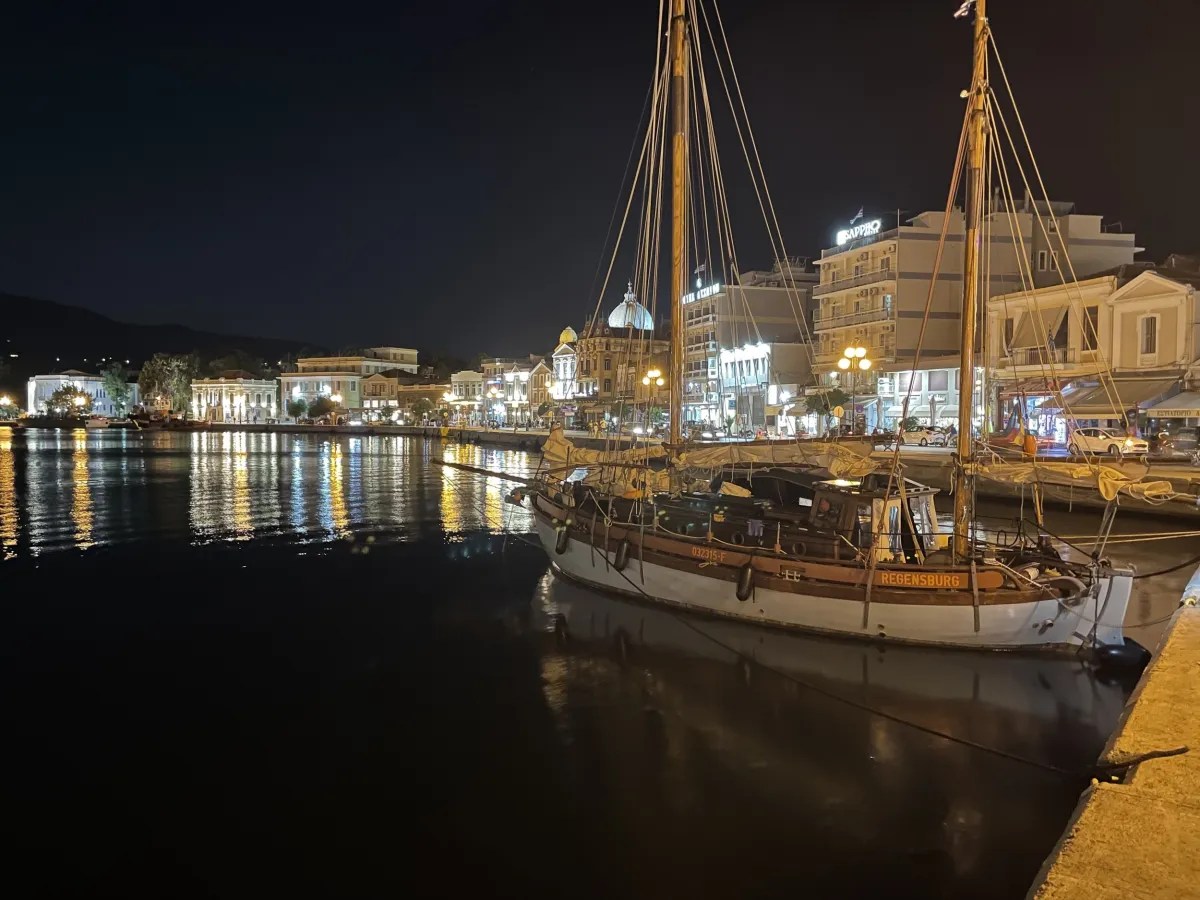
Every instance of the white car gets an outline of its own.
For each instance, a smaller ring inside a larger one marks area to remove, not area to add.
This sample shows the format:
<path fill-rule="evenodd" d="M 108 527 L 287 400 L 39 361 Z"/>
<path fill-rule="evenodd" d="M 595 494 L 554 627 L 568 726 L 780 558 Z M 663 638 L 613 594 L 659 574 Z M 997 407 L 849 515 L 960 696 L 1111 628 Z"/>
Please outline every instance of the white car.
<path fill-rule="evenodd" d="M 1075 430 L 1069 440 L 1068 449 L 1071 454 L 1078 455 L 1083 453 L 1104 454 L 1116 456 L 1130 454 L 1135 455 L 1148 453 L 1149 447 L 1147 440 L 1127 436 L 1117 431 L 1103 428 L 1088 427 Z"/>
<path fill-rule="evenodd" d="M 915 429 L 907 430 L 902 433 L 901 437 L 903 444 L 915 444 L 921 446 L 945 446 L 948 435 L 943 431 L 931 428 L 921 427 Z"/>

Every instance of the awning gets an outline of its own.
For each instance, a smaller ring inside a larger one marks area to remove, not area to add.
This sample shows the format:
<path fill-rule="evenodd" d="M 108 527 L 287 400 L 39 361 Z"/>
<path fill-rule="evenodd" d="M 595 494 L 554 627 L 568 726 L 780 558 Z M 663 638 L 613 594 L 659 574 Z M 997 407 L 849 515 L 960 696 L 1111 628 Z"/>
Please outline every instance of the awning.
<path fill-rule="evenodd" d="M 1113 379 L 1112 381 L 1096 385 L 1082 387 L 1064 394 L 1061 408 L 1052 400 L 1043 405 L 1044 410 L 1059 410 L 1078 418 L 1114 419 L 1123 417 L 1126 411 L 1136 408 L 1144 409 L 1160 400 L 1177 386 L 1179 379 Z"/>
<path fill-rule="evenodd" d="M 1022 317 L 1012 338 L 1008 345 L 1008 350 L 1036 348 L 1046 346 L 1050 338 L 1056 333 L 1067 312 L 1067 306 L 1045 309 L 1031 309 Z"/>
<path fill-rule="evenodd" d="M 948 418 L 957 419 L 959 416 L 959 408 L 957 404 L 952 405 L 948 405 L 938 408 L 936 414 L 936 418 Z"/>
<path fill-rule="evenodd" d="M 1194 392 L 1183 392 L 1147 408 L 1146 412 L 1152 417 L 1167 418 L 1185 418 L 1200 417 L 1200 393 Z"/>
<path fill-rule="evenodd" d="M 903 407 L 900 405 L 892 405 L 887 408 L 884 413 L 884 418 L 901 416 L 903 412 Z"/>

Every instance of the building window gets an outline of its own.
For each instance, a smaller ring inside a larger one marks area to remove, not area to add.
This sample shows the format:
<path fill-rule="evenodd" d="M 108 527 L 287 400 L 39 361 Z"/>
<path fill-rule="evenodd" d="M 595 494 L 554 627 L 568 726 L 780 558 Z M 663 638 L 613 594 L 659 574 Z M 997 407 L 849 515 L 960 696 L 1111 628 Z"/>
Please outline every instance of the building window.
<path fill-rule="evenodd" d="M 948 390 L 949 376 L 948 370 L 931 370 L 929 374 L 929 390 L 936 392 L 945 392 Z"/>
<path fill-rule="evenodd" d="M 604 360 L 604 371 L 611 371 L 611 358 L 606 357 Z"/>
<path fill-rule="evenodd" d="M 1050 251 L 1050 269 L 1053 271 L 1057 271 L 1058 267 L 1058 256 L 1057 251 Z"/>
<path fill-rule="evenodd" d="M 1047 271 L 1047 251 L 1043 250 L 1039 250 L 1037 256 L 1037 265 L 1038 271 Z"/>
<path fill-rule="evenodd" d="M 604 380 L 604 386 L 603 390 L 607 393 L 612 391 L 612 381 L 609 377 Z"/>
<path fill-rule="evenodd" d="M 1007 351 L 1011 346 L 1014 334 L 1015 320 L 1013 317 L 1009 317 L 1004 320 L 1004 329 L 1003 333 L 1004 349 Z"/>
<path fill-rule="evenodd" d="M 1140 354 L 1148 356 L 1157 354 L 1157 328 L 1158 316 L 1150 315 L 1140 318 Z"/>
<path fill-rule="evenodd" d="M 891 261 L 889 256 L 883 256 L 880 261 L 880 271 L 890 271 L 890 263 Z"/>
<path fill-rule="evenodd" d="M 854 276 L 856 277 L 862 274 L 862 265 L 854 265 Z"/>

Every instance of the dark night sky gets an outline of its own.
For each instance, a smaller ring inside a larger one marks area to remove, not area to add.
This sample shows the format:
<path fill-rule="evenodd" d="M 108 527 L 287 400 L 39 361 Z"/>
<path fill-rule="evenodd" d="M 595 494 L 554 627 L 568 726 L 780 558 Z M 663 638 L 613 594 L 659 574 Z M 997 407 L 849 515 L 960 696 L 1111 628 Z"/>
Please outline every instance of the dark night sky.
<path fill-rule="evenodd" d="M 81 305 L 130 322 L 174 321 L 215 330 L 342 344 L 389 343 L 464 353 L 520 354 L 547 349 L 564 324 L 579 325 L 596 303 L 589 291 L 652 66 L 656 3 L 652 1 L 325 4 L 29 4 L 0 30 L 6 83 L 0 101 L 0 290 Z M 969 24 L 951 19 L 958 0 L 811 3 L 798 0 L 725 0 L 723 12 L 790 253 L 817 255 L 835 226 L 859 209 L 942 207 L 969 74 Z M 1192 0 L 991 0 L 991 19 L 1052 194 L 1136 231 L 1148 257 L 1199 250 L 1195 38 L 1200 31 L 1200 5 Z M 770 255 L 734 142 L 722 142 L 743 268 L 769 266 Z"/>

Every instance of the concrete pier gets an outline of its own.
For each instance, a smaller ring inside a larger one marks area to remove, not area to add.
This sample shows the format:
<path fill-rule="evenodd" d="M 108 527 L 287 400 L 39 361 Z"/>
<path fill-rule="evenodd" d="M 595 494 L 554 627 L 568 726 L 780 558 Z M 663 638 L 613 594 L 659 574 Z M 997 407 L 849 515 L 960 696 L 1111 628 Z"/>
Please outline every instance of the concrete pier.
<path fill-rule="evenodd" d="M 1192 748 L 1187 754 L 1136 762 L 1119 783 L 1095 782 L 1084 792 L 1069 825 L 1027 896 L 1036 900 L 1104 900 L 1108 898 L 1200 898 L 1200 698 L 1200 607 L 1183 607 L 1167 631 L 1156 657 L 1146 670 L 1099 762 L 1121 766 L 1148 753 L 1186 746 Z"/>

